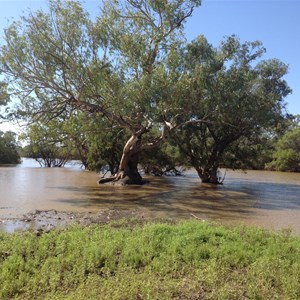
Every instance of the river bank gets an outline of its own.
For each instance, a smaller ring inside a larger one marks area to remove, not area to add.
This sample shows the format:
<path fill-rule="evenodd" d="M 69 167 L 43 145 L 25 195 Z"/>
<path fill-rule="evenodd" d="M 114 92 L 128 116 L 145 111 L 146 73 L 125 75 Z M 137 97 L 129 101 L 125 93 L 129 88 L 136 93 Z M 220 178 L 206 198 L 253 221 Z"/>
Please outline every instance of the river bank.
<path fill-rule="evenodd" d="M 145 220 L 148 218 L 143 213 L 137 210 L 101 210 L 97 212 L 63 212 L 52 209 L 43 211 L 39 210 L 35 210 L 18 217 L 6 218 L 0 218 L 0 231 L 9 233 L 18 232 L 22 232 L 30 230 L 35 232 L 37 234 L 47 233 L 56 228 L 65 228 L 74 225 L 88 226 L 94 224 L 106 224 L 115 221 L 135 218 L 137 220 Z"/>
<path fill-rule="evenodd" d="M 261 229 L 242 226 L 227 227 L 197 220 L 164 222 L 141 221 L 134 219 L 105 224 L 85 226 L 74 225 L 65 229 L 54 229 L 42 235 L 29 230 L 23 233 L 9 234 L 0 233 L 0 279 L 0 299 L 37 299 L 77 299 L 139 299 L 167 300 L 226 299 L 238 300 L 249 299 L 283 299 L 292 300 L 300 298 L 300 237 L 292 237 L 289 230 L 276 233 Z"/>

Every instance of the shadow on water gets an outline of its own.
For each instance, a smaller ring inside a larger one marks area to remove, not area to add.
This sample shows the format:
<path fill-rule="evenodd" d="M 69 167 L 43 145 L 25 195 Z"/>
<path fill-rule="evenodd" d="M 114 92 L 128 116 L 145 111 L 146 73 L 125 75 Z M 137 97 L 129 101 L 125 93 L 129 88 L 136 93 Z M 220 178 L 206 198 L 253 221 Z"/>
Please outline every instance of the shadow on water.
<path fill-rule="evenodd" d="M 242 219 L 256 214 L 260 214 L 262 210 L 286 210 L 284 209 L 296 210 L 300 210 L 300 198 L 299 200 L 300 189 L 299 185 L 264 182 L 236 182 L 232 179 L 226 184 L 221 186 L 202 184 L 193 176 L 183 176 L 185 177 L 165 178 L 154 178 L 150 179 L 150 183 L 143 186 L 117 187 L 110 186 L 82 187 L 65 186 L 53 187 L 53 189 L 67 190 L 73 193 L 77 193 L 81 195 L 81 199 L 64 199 L 62 198 L 55 200 L 75 207 L 94 208 L 134 209 L 138 207 L 148 211 L 149 214 L 154 215 L 185 217 L 192 213 L 205 219 Z"/>

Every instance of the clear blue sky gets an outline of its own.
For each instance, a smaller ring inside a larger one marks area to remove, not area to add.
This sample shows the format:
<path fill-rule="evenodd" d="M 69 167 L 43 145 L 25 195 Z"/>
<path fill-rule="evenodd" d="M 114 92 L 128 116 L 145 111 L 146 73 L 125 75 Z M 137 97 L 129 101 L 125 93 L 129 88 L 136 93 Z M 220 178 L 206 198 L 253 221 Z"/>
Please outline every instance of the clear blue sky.
<path fill-rule="evenodd" d="M 287 97 L 288 107 L 288 111 L 293 114 L 300 114 L 300 0 L 204 0 L 201 7 L 194 11 L 193 15 L 188 21 L 186 25 L 186 34 L 188 39 L 192 40 L 198 35 L 203 34 L 213 46 L 218 46 L 221 40 L 226 36 L 234 34 L 240 38 L 241 42 L 248 41 L 260 40 L 268 51 L 263 58 L 277 58 L 289 65 L 289 73 L 285 78 L 294 93 Z M 7 26 L 12 18 L 16 19 L 29 9 L 33 11 L 38 9 L 47 7 L 47 0 L 0 0 L 0 38 L 2 38 L 3 29 Z M 89 12 L 94 16 L 97 11 L 101 0 L 85 0 L 84 5 Z M 4 130 L 2 123 L 0 130 Z"/>
<path fill-rule="evenodd" d="M 204 0 L 202 6 L 197 10 L 189 21 L 186 28 L 187 38 L 192 39 L 199 34 L 204 34 L 210 43 L 217 46 L 224 36 L 235 34 L 239 37 L 242 42 L 258 40 L 262 42 L 267 51 L 264 59 L 277 58 L 289 65 L 289 72 L 285 79 L 294 92 L 287 99 L 289 112 L 295 114 L 300 114 L 300 0 Z"/>

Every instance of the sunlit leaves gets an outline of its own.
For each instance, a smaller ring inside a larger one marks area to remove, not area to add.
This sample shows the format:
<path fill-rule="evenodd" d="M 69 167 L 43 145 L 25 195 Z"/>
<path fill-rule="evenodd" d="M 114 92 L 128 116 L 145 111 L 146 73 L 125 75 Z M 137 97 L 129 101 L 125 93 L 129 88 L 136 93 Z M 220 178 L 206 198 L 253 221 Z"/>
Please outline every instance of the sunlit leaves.
<path fill-rule="evenodd" d="M 95 35 L 93 35 L 92 24 L 86 13 L 78 2 L 74 1 L 49 1 L 49 12 L 39 11 L 32 13 L 28 16 L 21 17 L 20 21 L 12 23 L 5 31 L 5 39 L 6 43 L 2 46 L 0 58 L 2 74 L 5 74 L 15 97 L 20 99 L 23 105 L 31 96 L 30 101 L 42 103 L 36 106 L 42 108 L 49 101 L 55 101 L 60 99 L 56 104 L 66 101 L 71 95 L 88 90 L 89 77 L 91 76 L 89 68 L 92 60 L 100 64 L 101 56 L 95 59 L 95 55 L 98 55 L 98 44 L 93 42 Z M 27 111 L 29 115 L 34 111 Z M 27 109 L 25 104 L 23 111 Z"/>
<path fill-rule="evenodd" d="M 300 172 L 300 128 L 298 127 L 288 132 L 280 138 L 276 145 L 276 149 L 273 155 L 273 161 L 267 166 L 271 169 L 274 169 L 280 171 L 287 171 Z"/>
<path fill-rule="evenodd" d="M 171 97 L 174 98 L 171 85 L 178 80 L 178 75 L 170 69 L 178 69 L 180 57 L 175 50 L 183 41 L 182 26 L 195 8 L 200 5 L 202 1 L 132 1 L 103 1 L 99 10 L 99 15 L 95 22 L 90 19 L 80 2 L 70 1 L 50 0 L 48 11 L 37 11 L 21 17 L 20 21 L 12 23 L 6 30 L 5 43 L 0 50 L 1 69 L 10 85 L 12 93 L 21 103 L 19 114 L 26 114 L 30 117 L 40 114 L 51 118 L 67 108 L 69 99 L 74 96 L 85 102 L 94 104 L 115 122 L 121 114 L 128 122 L 133 114 L 132 124 L 141 126 L 151 120 L 162 120 L 162 110 L 172 110 Z M 163 102 L 168 105 L 159 106 Z"/>

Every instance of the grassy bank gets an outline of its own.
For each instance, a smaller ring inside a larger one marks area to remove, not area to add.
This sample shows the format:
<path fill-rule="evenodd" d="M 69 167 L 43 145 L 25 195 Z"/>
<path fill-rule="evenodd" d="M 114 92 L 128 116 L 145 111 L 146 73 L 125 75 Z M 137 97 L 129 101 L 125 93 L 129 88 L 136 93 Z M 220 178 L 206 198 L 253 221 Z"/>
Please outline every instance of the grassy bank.
<path fill-rule="evenodd" d="M 288 232 L 274 234 L 260 229 L 243 227 L 233 228 L 211 225 L 205 222 L 187 221 L 174 224 L 160 223 L 149 223 L 134 226 L 127 223 L 116 223 L 111 225 L 97 226 L 82 228 L 78 227 L 52 232 L 38 236 L 34 233 L 12 234 L 0 234 L 0 299 L 300 299 L 300 237 L 291 237 Z"/>

